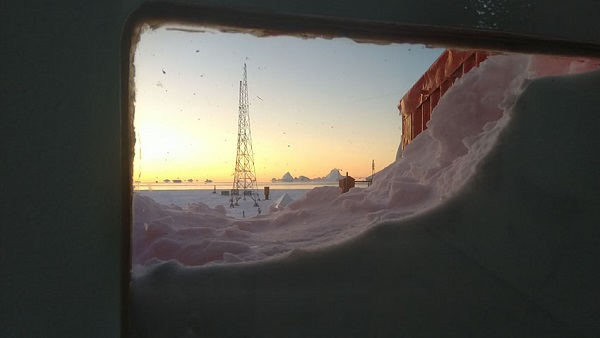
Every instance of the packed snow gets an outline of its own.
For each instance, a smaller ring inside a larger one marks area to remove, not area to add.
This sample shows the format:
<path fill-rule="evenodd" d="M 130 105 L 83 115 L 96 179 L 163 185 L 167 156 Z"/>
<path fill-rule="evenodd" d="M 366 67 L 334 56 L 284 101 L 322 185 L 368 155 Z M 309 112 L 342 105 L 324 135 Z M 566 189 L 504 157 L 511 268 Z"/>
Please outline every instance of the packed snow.
<path fill-rule="evenodd" d="M 228 216 L 226 209 L 193 202 L 184 208 L 162 205 L 139 193 L 134 196 L 132 295 L 134 330 L 139 337 L 266 337 L 483 336 L 594 336 L 599 332 L 598 235 L 600 191 L 599 116 L 600 61 L 594 59 L 515 55 L 494 55 L 457 81 L 439 102 L 425 131 L 418 136 L 395 162 L 377 174 L 374 184 L 367 188 L 354 188 L 342 195 L 338 187 L 315 188 L 294 201 L 284 200 L 266 213 L 242 219 Z"/>

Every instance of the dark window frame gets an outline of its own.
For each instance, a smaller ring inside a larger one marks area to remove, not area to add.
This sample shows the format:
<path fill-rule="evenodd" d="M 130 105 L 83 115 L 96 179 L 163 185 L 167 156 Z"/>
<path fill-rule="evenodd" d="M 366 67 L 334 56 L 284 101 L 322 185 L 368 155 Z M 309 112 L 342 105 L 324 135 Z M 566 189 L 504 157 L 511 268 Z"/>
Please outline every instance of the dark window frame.
<path fill-rule="evenodd" d="M 142 25 L 159 26 L 168 24 L 205 27 L 223 31 L 246 33 L 264 37 L 281 35 L 308 38 L 320 37 L 327 38 L 349 38 L 359 42 L 383 44 L 396 43 L 410 43 L 449 48 L 561 55 L 600 56 L 600 44 L 567 40 L 538 35 L 515 34 L 499 30 L 482 30 L 474 28 L 462 28 L 370 21 L 328 16 L 316 16 L 288 13 L 281 13 L 210 6 L 155 3 L 145 3 L 130 15 L 123 28 L 121 42 L 121 167 L 122 225 L 121 240 L 121 337 L 131 336 L 130 325 L 131 312 L 129 289 L 131 274 L 131 237 L 133 185 L 132 171 L 135 141 L 133 121 L 133 102 L 134 96 L 132 62 Z"/>

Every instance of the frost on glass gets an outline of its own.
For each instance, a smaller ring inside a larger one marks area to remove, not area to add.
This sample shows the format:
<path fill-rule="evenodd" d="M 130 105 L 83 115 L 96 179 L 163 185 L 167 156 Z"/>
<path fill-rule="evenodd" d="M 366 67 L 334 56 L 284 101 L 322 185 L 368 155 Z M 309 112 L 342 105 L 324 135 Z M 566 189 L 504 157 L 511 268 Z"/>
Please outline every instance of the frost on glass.
<path fill-rule="evenodd" d="M 523 21 L 528 20 L 526 16 L 529 10 L 532 9 L 532 5 L 526 1 L 496 0 L 470 0 L 468 5 L 464 6 L 465 12 L 476 18 L 475 25 L 478 28 L 500 30 L 506 27 L 509 20 L 518 21 Z"/>

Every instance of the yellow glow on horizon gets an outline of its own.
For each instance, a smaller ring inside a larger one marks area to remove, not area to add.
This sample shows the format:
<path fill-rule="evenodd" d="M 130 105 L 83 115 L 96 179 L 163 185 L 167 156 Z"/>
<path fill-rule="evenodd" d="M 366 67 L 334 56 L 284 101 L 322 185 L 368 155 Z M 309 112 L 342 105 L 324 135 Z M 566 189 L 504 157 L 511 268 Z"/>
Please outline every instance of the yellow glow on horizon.
<path fill-rule="evenodd" d="M 248 63 L 248 94 L 256 175 L 259 182 L 267 182 L 274 178 L 280 179 L 287 171 L 293 176 L 324 177 L 334 168 L 357 178 L 371 176 L 371 161 L 375 160 L 376 170 L 380 170 L 394 161 L 400 138 L 400 116 L 396 107 L 399 99 L 441 52 L 417 47 L 396 45 L 380 46 L 356 43 L 346 39 L 323 40 L 319 39 L 306 40 L 288 37 L 259 38 L 242 34 L 218 33 L 190 33 L 160 29 L 143 32 L 134 57 L 136 96 L 134 122 L 136 137 L 133 177 L 135 181 L 152 182 L 173 179 L 222 182 L 232 181 L 236 158 L 239 87 L 244 63 Z M 415 62 L 420 63 L 420 67 L 412 67 Z"/>

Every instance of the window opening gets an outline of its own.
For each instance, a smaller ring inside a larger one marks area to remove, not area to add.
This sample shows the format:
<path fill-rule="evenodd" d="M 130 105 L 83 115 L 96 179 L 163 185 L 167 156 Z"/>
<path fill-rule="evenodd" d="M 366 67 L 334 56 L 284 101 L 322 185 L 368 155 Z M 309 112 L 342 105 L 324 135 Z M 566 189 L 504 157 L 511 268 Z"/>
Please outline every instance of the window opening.
<path fill-rule="evenodd" d="M 276 274 L 271 289 L 244 288 L 244 281 L 267 278 L 260 274 L 272 267 L 299 273 L 292 262 L 318 258 L 319 252 L 338 254 L 337 243 L 351 251 L 354 243 L 363 243 L 370 235 L 351 243 L 346 241 L 373 227 L 390 230 L 390 221 L 400 224 L 412 216 L 452 200 L 467 199 L 460 188 L 479 173 L 470 163 L 484 160 L 515 110 L 523 109 L 515 103 L 529 81 L 550 76 L 590 72 L 600 67 L 598 59 L 489 53 L 489 58 L 475 62 L 469 58 L 435 86 L 415 86 L 444 51 L 412 45 L 401 48 L 417 51 L 418 67 L 407 66 L 396 56 L 381 68 L 357 65 L 346 58 L 357 53 L 364 59 L 376 58 L 380 52 L 348 52 L 344 48 L 355 42 L 310 40 L 310 43 L 342 44 L 333 65 L 303 68 L 299 65 L 317 58 L 319 62 L 326 58 L 323 54 L 312 55 L 301 39 L 296 47 L 289 37 L 267 38 L 246 37 L 260 42 L 279 38 L 285 48 L 257 47 L 246 49 L 265 52 L 268 62 L 253 52 L 227 52 L 220 56 L 208 41 L 215 36 L 218 44 L 232 37 L 234 49 L 251 44 L 238 34 L 225 35 L 203 28 L 201 33 L 192 33 L 181 27 L 168 26 L 144 31 L 135 53 L 135 100 L 136 154 L 133 167 L 135 193 L 132 238 L 134 290 L 134 327 L 142 332 L 176 333 L 190 336 L 223 332 L 272 332 L 264 322 L 250 323 L 242 320 L 239 328 L 227 327 L 213 316 L 231 309 L 217 304 L 239 298 L 227 291 L 238 290 L 242 304 L 280 306 L 297 296 L 285 274 Z M 239 149 L 240 118 L 244 103 L 248 101 L 258 192 L 251 192 L 252 206 L 235 205 L 232 173 Z M 312 320 L 299 326 L 306 332 L 328 326 L 369 333 L 368 325 Z M 359 86 L 384 79 L 395 67 L 410 68 L 411 75 L 393 74 L 391 82 L 407 79 L 407 83 L 386 91 L 374 84 L 372 91 Z M 336 283 L 324 285 L 338 298 L 346 286 L 353 296 L 358 290 L 335 278 Z M 348 71 L 363 74 L 357 82 L 346 72 L 331 75 L 331 70 L 343 62 L 351 65 Z M 332 183 L 323 179 L 323 169 L 309 170 L 310 165 L 334 166 Z M 298 185 L 317 188 L 295 195 L 276 191 Z M 421 102 L 411 111 L 401 103 L 411 98 L 411 90 L 420 90 L 415 96 Z M 374 162 L 375 152 L 392 143 L 391 156 Z M 144 34 L 167 44 L 153 51 Z M 239 272 L 240 284 L 227 278 L 228 265 Z M 488 268 L 510 276 L 518 274 L 493 263 Z M 217 307 L 211 316 L 197 309 L 198 304 Z M 253 262 L 279 257 L 272 265 L 234 263 Z M 215 158 L 219 170 L 198 169 Z M 209 66 L 209 59 L 197 60 L 202 54 L 212 54 L 213 61 L 222 65 Z M 392 137 L 375 146 L 366 141 L 383 136 Z M 308 281 L 298 287 L 313 297 L 319 290 L 306 288 Z M 171 311 L 166 321 L 154 322 L 157 314 Z M 172 281 L 174 289 L 161 289 L 164 278 Z M 205 279 L 214 272 L 224 285 Z M 284 317 L 279 311 L 266 310 L 267 316 Z M 168 298 L 182 293 L 187 295 L 181 302 Z M 213 301 L 207 290 L 217 291 L 219 301 Z M 327 266 L 315 263 L 321 278 Z M 322 308 L 315 304 L 304 309 L 311 313 Z M 158 53 L 166 50 L 175 53 L 165 59 Z M 166 305 L 159 311 L 142 304 Z M 273 324 L 274 332 L 286 332 L 284 327 Z M 269 293 L 281 291 L 287 295 L 273 298 Z M 338 219 L 352 227 L 335 227 Z M 254 292 L 267 292 L 259 299 L 253 298 Z M 178 319 L 193 310 L 183 324 Z M 361 277 L 365 273 L 356 271 L 349 276 Z M 360 279 L 370 287 L 380 284 Z M 390 323 L 379 323 L 387 333 Z M 351 162 L 357 157 L 360 164 L 353 168 Z M 309 79 L 307 87 L 294 86 Z M 201 195 L 220 203 L 210 204 Z M 360 187 L 361 180 L 374 184 Z M 193 69 L 179 68 L 188 62 Z M 346 189 L 349 184 L 358 184 L 354 189 Z M 340 135 L 328 129 L 342 129 Z M 302 57 L 290 62 L 293 55 Z M 529 233 L 520 233 L 522 240 Z"/>

